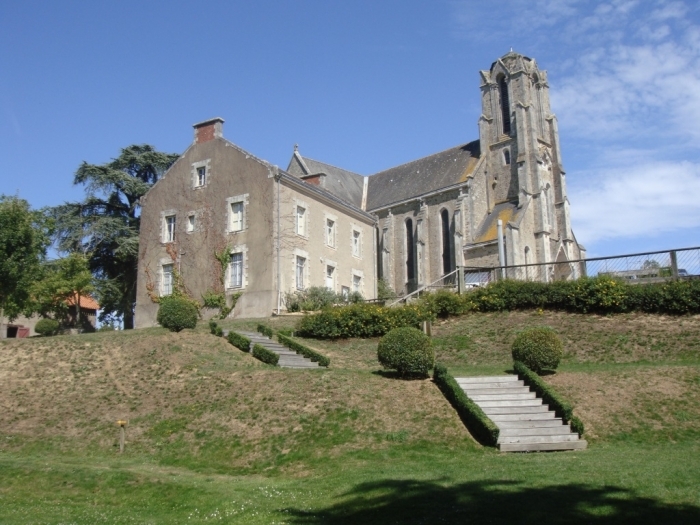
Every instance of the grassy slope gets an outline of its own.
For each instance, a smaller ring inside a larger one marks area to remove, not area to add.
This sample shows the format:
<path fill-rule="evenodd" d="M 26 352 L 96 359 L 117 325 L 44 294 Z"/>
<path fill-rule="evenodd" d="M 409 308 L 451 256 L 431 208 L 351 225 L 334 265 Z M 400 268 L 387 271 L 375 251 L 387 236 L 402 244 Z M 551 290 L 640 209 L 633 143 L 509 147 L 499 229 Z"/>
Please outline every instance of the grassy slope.
<path fill-rule="evenodd" d="M 452 522 L 467 516 L 505 523 L 517 518 L 531 523 L 564 507 L 568 522 L 631 522 L 643 516 L 650 523 L 663 514 L 668 522 L 694 522 L 699 510 L 700 319 L 641 316 L 591 317 L 529 312 L 469 316 L 435 325 L 434 336 L 439 359 L 459 373 L 499 373 L 509 368 L 509 345 L 517 329 L 535 324 L 553 325 L 565 339 L 568 352 L 560 372 L 547 378 L 574 401 L 589 430 L 590 450 L 576 454 L 502 455 L 476 445 L 430 381 L 399 381 L 377 374 L 376 340 L 307 342 L 332 358 L 332 368 L 325 371 L 292 371 L 269 368 L 207 333 L 204 327 L 174 335 L 159 329 L 0 343 L 0 491 L 1 523 L 126 522 L 220 521 L 238 523 Z M 118 433 L 113 421 L 128 418 L 127 455 L 116 455 Z M 235 321 L 231 325 L 254 327 L 254 321 Z"/>

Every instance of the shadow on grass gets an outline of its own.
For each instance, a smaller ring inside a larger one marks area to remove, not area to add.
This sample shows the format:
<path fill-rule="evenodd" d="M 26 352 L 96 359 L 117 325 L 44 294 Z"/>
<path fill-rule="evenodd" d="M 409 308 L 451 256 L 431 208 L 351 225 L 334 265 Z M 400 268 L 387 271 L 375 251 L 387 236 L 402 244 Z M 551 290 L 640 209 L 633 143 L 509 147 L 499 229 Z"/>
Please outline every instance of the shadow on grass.
<path fill-rule="evenodd" d="M 285 509 L 285 513 L 293 518 L 291 523 L 312 525 L 317 524 L 432 524 L 436 523 L 493 524 L 591 524 L 596 525 L 660 523 L 697 525 L 700 521 L 700 508 L 690 505 L 671 505 L 652 498 L 637 496 L 634 491 L 616 487 L 596 487 L 580 484 L 573 484 L 542 487 L 529 487 L 514 481 L 481 481 L 445 486 L 439 481 L 388 480 L 360 484 L 340 497 L 341 502 L 319 510 Z"/>
<path fill-rule="evenodd" d="M 386 378 L 390 379 L 403 380 L 425 380 L 429 378 L 429 375 L 422 374 L 410 373 L 400 374 L 399 372 L 390 370 L 380 370 L 371 371 L 372 374 L 380 376 Z"/>

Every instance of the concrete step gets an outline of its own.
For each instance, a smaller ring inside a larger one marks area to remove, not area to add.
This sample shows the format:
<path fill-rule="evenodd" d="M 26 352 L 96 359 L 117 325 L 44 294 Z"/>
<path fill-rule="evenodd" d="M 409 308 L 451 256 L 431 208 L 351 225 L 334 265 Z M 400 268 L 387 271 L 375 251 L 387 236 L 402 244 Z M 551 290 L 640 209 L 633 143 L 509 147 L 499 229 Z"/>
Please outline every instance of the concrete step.
<path fill-rule="evenodd" d="M 543 406 L 541 399 L 535 398 L 530 399 L 514 400 L 500 400 L 481 401 L 477 403 L 482 409 L 498 407 L 515 407 L 538 406 Z"/>
<path fill-rule="evenodd" d="M 518 428 L 522 429 L 529 428 L 540 428 L 561 427 L 563 423 L 562 419 L 550 417 L 549 419 L 540 419 L 502 420 L 498 421 L 497 426 L 501 429 L 514 429 Z M 494 419 L 499 416 L 491 416 L 492 421 L 496 422 Z M 501 416 L 504 417 L 512 417 L 510 416 Z M 545 414 L 549 414 L 549 412 Z"/>
<path fill-rule="evenodd" d="M 469 396 L 476 395 L 492 395 L 501 394 L 524 393 L 528 393 L 530 392 L 529 388 L 522 386 L 514 386 L 510 388 L 482 388 L 480 385 L 479 388 L 462 388 Z"/>
<path fill-rule="evenodd" d="M 534 400 L 536 397 L 534 392 L 513 392 L 515 393 L 495 394 L 484 394 L 474 395 L 468 392 L 468 396 L 473 400 L 479 402 L 502 401 Z"/>
<path fill-rule="evenodd" d="M 498 376 L 476 377 L 459 377 L 455 378 L 458 384 L 477 383 L 504 382 L 508 383 L 516 381 L 520 381 L 516 375 L 508 375 L 506 376 Z"/>
<path fill-rule="evenodd" d="M 528 444 L 537 443 L 550 443 L 563 442 L 578 441 L 579 437 L 578 434 L 554 434 L 556 435 L 522 436 L 499 436 L 498 443 L 530 443 Z"/>
<path fill-rule="evenodd" d="M 543 406 L 543 410 L 538 412 L 533 412 L 523 413 L 517 410 L 514 412 L 505 412 L 499 413 L 485 412 L 491 420 L 498 424 L 504 421 L 512 422 L 519 421 L 525 421 L 534 422 L 554 420 L 555 418 L 555 413 L 551 411 L 547 410 L 545 406 Z"/>
<path fill-rule="evenodd" d="M 559 426 L 526 428 L 505 428 L 499 426 L 500 430 L 499 436 L 503 437 L 508 436 L 538 436 L 561 435 L 571 433 L 569 426 L 560 424 Z"/>
<path fill-rule="evenodd" d="M 498 445 L 499 450 L 503 452 L 523 452 L 546 451 L 573 450 L 581 450 L 587 448 L 587 442 L 584 440 L 577 440 L 579 441 L 559 442 L 527 443 L 506 443 Z"/>
<path fill-rule="evenodd" d="M 549 412 L 548 406 L 540 404 L 541 405 L 523 406 L 507 406 L 485 407 L 481 407 L 485 414 L 489 415 L 490 418 L 493 415 L 516 414 L 530 414 L 545 413 Z M 552 417 L 555 415 L 552 412 Z"/>

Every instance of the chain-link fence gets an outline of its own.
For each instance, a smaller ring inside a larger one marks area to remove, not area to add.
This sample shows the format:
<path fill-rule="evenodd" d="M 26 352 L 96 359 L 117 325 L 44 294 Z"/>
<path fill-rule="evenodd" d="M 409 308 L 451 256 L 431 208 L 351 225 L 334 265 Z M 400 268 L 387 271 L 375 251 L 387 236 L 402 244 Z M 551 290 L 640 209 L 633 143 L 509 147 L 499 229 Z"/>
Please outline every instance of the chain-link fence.
<path fill-rule="evenodd" d="M 632 284 L 659 282 L 672 279 L 683 279 L 700 278 L 700 247 L 689 248 L 606 257 L 602 257 L 568 261 L 486 268 L 474 267 L 464 267 L 464 281 L 467 288 L 482 286 L 490 282 L 505 279 L 524 280 L 546 282 L 561 280 L 573 280 L 586 276 L 605 275 L 625 280 Z"/>

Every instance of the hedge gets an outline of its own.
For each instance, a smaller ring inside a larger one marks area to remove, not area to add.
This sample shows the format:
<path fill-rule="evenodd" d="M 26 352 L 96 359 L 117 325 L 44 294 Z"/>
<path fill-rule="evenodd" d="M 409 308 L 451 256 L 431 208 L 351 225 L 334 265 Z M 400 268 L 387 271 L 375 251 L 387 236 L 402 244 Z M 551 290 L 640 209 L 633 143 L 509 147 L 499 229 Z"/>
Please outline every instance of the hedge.
<path fill-rule="evenodd" d="M 533 388 L 539 397 L 541 397 L 544 403 L 549 405 L 564 422 L 570 424 L 571 428 L 581 436 L 584 432 L 584 425 L 582 421 L 573 414 L 573 406 L 567 402 L 535 373 L 524 364 L 516 361 L 514 364 L 514 369 L 518 375 L 529 387 Z"/>
<path fill-rule="evenodd" d="M 251 340 L 246 337 L 235 332 L 232 329 L 228 334 L 227 341 L 244 352 L 249 352 L 250 350 Z"/>
<path fill-rule="evenodd" d="M 437 309 L 436 315 L 455 315 L 472 311 L 484 312 L 539 308 L 562 310 L 577 313 L 599 313 L 603 314 L 629 312 L 659 313 L 677 315 L 700 313 L 700 279 L 667 281 L 662 283 L 633 284 L 608 276 L 599 276 L 588 278 L 581 278 L 574 281 L 556 281 L 551 283 L 505 280 L 492 283 L 485 287 L 476 289 L 460 296 L 458 301 L 450 300 L 443 300 L 441 305 L 435 306 L 437 294 L 425 296 L 422 300 L 426 308 Z"/>
<path fill-rule="evenodd" d="M 330 359 L 301 344 L 286 336 L 278 332 L 277 336 L 279 343 L 284 345 L 314 362 L 317 362 L 320 366 L 327 367 L 330 365 Z"/>
<path fill-rule="evenodd" d="M 261 345 L 257 343 L 253 345 L 252 353 L 253 357 L 254 357 L 265 363 L 275 366 L 278 364 L 279 359 L 279 355 L 266 348 Z"/>
<path fill-rule="evenodd" d="M 399 307 L 390 308 L 371 304 L 358 304 L 329 308 L 319 313 L 306 316 L 299 321 L 295 331 L 299 336 L 323 339 L 351 338 L 356 337 L 363 338 L 378 337 L 383 335 L 395 328 L 408 326 L 416 328 L 420 328 L 422 321 L 434 319 L 431 311 L 425 309 L 418 303 Z"/>
<path fill-rule="evenodd" d="M 499 430 L 495 423 L 491 421 L 479 406 L 469 398 L 454 378 L 449 373 L 446 367 L 436 362 L 434 369 L 433 380 L 446 398 L 454 408 L 471 433 L 475 436 L 478 441 L 485 445 L 496 446 L 498 441 L 499 434 Z"/>
<path fill-rule="evenodd" d="M 257 331 L 262 334 L 269 338 L 273 338 L 274 334 L 272 328 L 268 327 L 268 326 L 261 323 L 257 325 Z"/>
<path fill-rule="evenodd" d="M 209 325 L 211 334 L 220 337 L 224 336 L 223 335 L 223 330 L 213 319 L 209 321 Z"/>

